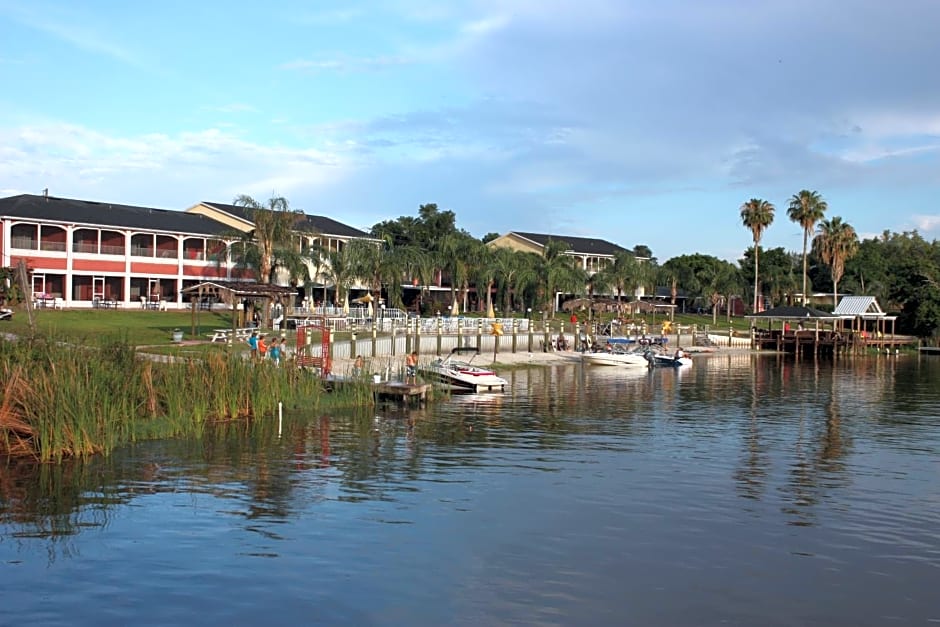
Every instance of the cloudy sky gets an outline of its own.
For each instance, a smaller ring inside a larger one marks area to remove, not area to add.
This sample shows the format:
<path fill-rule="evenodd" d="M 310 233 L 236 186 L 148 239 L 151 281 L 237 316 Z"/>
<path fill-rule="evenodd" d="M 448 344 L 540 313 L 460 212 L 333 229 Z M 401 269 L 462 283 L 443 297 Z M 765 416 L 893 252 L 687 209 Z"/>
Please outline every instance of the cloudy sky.
<path fill-rule="evenodd" d="M 31 192 L 182 210 L 200 200 L 229 202 L 238 194 L 286 196 L 294 207 L 366 229 L 378 221 L 416 214 L 419 204 L 433 202 L 456 213 L 458 225 L 474 235 L 520 230 L 603 238 L 627 247 L 646 243 L 661 261 L 686 252 L 704 252 L 734 261 L 751 242 L 739 219 L 740 204 L 755 196 L 775 203 L 778 213 L 762 244 L 801 250 L 801 230 L 786 219 L 787 200 L 801 189 L 818 190 L 829 203 L 829 216 L 840 216 L 864 236 L 916 229 L 931 240 L 940 234 L 940 81 L 935 79 L 940 55 L 940 3 L 935 0 L 650 0 L 281 1 L 277 2 L 165 0 L 161 2 L 0 0 L 0 196 Z"/>

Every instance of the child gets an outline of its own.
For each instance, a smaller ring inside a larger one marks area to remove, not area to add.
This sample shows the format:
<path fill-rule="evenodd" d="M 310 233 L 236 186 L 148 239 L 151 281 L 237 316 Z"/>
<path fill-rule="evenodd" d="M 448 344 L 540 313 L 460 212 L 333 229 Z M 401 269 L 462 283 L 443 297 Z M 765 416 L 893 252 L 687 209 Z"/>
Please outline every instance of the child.
<path fill-rule="evenodd" d="M 416 383 L 416 369 L 418 360 L 418 356 L 416 352 L 411 352 L 406 359 L 406 383 Z"/>
<path fill-rule="evenodd" d="M 281 353 L 280 343 L 274 340 L 268 350 L 269 357 L 275 366 L 279 366 L 280 363 Z"/>
<path fill-rule="evenodd" d="M 256 331 L 253 331 L 248 339 L 247 344 L 248 342 L 250 353 L 250 357 L 252 361 L 258 361 L 258 335 Z"/>
<path fill-rule="evenodd" d="M 268 347 L 264 339 L 266 335 L 262 333 L 258 335 L 257 346 L 259 357 L 262 361 L 266 356 Z"/>
<path fill-rule="evenodd" d="M 279 354 L 280 359 L 284 360 L 285 362 L 291 359 L 292 354 L 288 346 L 287 339 L 282 337 L 280 341 Z"/>

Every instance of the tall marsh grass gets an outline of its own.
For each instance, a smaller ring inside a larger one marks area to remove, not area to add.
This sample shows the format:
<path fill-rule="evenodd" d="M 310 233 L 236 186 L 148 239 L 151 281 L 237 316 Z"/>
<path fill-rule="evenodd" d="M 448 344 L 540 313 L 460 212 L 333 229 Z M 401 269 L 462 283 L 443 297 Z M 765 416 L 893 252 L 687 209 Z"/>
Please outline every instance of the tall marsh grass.
<path fill-rule="evenodd" d="M 30 455 L 43 462 L 107 452 L 121 444 L 138 440 L 200 434 L 209 423 L 248 419 L 275 412 L 280 401 L 287 408 L 319 409 L 324 403 L 333 406 L 371 402 L 368 386 L 355 386 L 327 396 L 319 379 L 307 371 L 265 363 L 253 363 L 238 354 L 208 354 L 200 358 L 159 362 L 141 358 L 125 340 L 110 340 L 98 346 L 73 345 L 51 337 L 38 335 L 0 343 L 0 412 L 0 454 Z"/>

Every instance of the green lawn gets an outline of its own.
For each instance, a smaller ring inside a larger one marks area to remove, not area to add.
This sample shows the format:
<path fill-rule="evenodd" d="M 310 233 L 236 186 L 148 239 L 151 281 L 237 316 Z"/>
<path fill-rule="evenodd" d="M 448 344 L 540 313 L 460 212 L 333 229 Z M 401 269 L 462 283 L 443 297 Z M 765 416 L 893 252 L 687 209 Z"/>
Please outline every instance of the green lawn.
<path fill-rule="evenodd" d="M 37 331 L 58 336 L 81 338 L 122 338 L 132 345 L 173 345 L 172 335 L 175 328 L 183 331 L 185 340 L 193 339 L 208 340 L 207 334 L 217 328 L 232 328 L 232 314 L 215 312 L 200 311 L 194 316 L 192 312 L 167 312 L 143 310 L 40 310 L 33 311 Z M 0 332 L 23 334 L 29 331 L 27 311 L 19 307 L 11 321 L 0 321 Z"/>
<path fill-rule="evenodd" d="M 195 316 L 190 311 L 176 312 L 167 312 L 143 310 L 39 310 L 34 312 L 37 329 L 45 333 L 74 338 L 120 338 L 135 346 L 176 346 L 172 340 L 173 330 L 179 328 L 184 334 L 184 340 L 208 340 L 208 334 L 217 328 L 232 328 L 231 313 L 199 311 Z M 711 315 L 687 314 L 675 314 L 674 324 L 708 326 L 717 332 L 726 332 L 730 324 L 723 316 L 719 316 L 717 325 L 713 325 Z M 0 321 L 0 331 L 21 334 L 28 332 L 28 321 L 26 313 L 22 308 L 18 308 L 12 321 Z M 661 315 L 637 316 L 636 322 L 646 322 L 651 333 L 658 332 L 665 317 Z M 730 325 L 736 332 L 745 333 L 750 329 L 750 322 L 742 317 L 733 317 Z M 569 314 L 560 312 L 555 316 L 553 324 L 567 320 Z M 348 338 L 349 333 L 339 333 L 335 335 L 337 342 Z M 222 343 L 208 346 L 204 350 L 221 347 Z M 607 314 L 603 319 L 611 318 Z"/>

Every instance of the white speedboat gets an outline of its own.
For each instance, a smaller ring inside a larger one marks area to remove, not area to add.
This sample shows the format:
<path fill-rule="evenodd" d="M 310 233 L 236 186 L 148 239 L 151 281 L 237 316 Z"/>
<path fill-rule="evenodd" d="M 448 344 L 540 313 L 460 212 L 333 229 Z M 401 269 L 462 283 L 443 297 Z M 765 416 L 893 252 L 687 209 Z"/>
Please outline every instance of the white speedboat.
<path fill-rule="evenodd" d="M 490 369 L 471 365 L 470 361 L 463 361 L 456 358 L 462 353 L 469 353 L 478 354 L 478 349 L 474 347 L 458 347 L 453 349 L 447 357 L 435 359 L 424 365 L 418 365 L 417 371 L 423 378 L 456 391 L 481 392 L 504 391 L 509 383 Z"/>
<path fill-rule="evenodd" d="M 609 350 L 583 353 L 581 359 L 584 364 L 596 365 L 617 366 L 637 367 L 644 368 L 648 367 L 649 363 L 645 355 L 645 349 L 637 347 L 627 348 L 622 344 L 609 344 Z"/>

